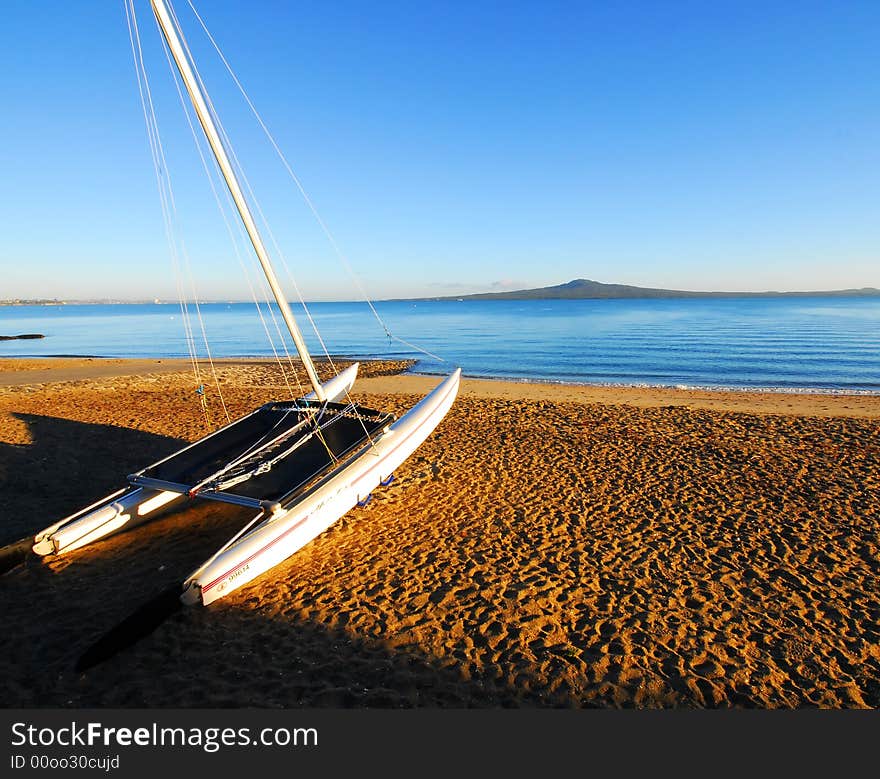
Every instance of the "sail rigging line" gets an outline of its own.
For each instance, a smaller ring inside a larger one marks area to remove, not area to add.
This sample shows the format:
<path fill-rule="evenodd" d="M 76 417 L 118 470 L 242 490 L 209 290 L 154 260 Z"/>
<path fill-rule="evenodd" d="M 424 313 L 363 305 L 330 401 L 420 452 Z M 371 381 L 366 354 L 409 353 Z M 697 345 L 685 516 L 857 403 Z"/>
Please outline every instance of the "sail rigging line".
<path fill-rule="evenodd" d="M 169 226 L 169 216 L 167 212 L 167 195 L 162 177 L 160 155 L 161 139 L 157 137 L 154 112 L 152 111 L 152 101 L 141 52 L 139 35 L 137 35 L 137 49 L 132 29 L 132 22 L 137 30 L 136 16 L 134 16 L 133 0 L 126 0 L 125 8 L 128 22 L 129 36 L 135 67 L 140 97 L 154 169 L 157 179 L 164 226 L 172 260 L 175 265 L 175 277 L 187 344 L 191 344 L 187 312 L 180 285 L 180 276 L 176 267 L 177 259 L 176 248 Z M 190 356 L 197 381 L 201 379 L 193 350 L 189 349 Z M 148 113 L 147 104 L 148 100 L 151 109 Z M 148 98 L 143 97 L 146 90 Z M 142 79 L 147 82 L 145 86 Z"/>
<path fill-rule="evenodd" d="M 285 368 L 270 332 L 251 277 L 242 255 L 227 211 L 224 207 L 202 147 L 202 143 L 193 123 L 166 45 L 164 48 L 166 57 L 174 79 L 175 86 L 201 162 L 217 206 L 232 244 L 234 253 L 243 272 L 249 291 L 276 362 L 280 370 L 288 393 L 293 397 L 294 393 Z M 276 329 L 283 343 L 283 338 L 268 301 L 264 301 L 269 309 Z M 304 391 L 295 371 L 294 375 L 300 394 Z M 264 284 L 262 292 L 265 296 L 267 292 Z M 231 196 L 227 193 L 227 207 Z"/>
<path fill-rule="evenodd" d="M 254 453 L 275 443 L 289 435 L 293 431 L 289 430 L 269 440 L 270 435 L 282 425 L 289 415 L 300 409 L 290 409 L 285 412 L 276 423 L 259 438 L 255 440 L 252 444 L 236 455 L 223 466 L 208 477 L 190 488 L 188 495 L 195 495 L 206 485 L 219 482 L 221 477 L 250 457 Z M 305 425 L 311 420 L 305 419 L 299 425 Z M 216 489 L 226 489 L 225 485 Z"/>
<path fill-rule="evenodd" d="M 184 240 L 181 235 L 180 241 L 182 257 L 184 261 L 183 265 L 185 272 L 184 278 L 188 280 L 195 310 L 211 373 L 220 403 L 227 423 L 232 421 L 225 400 L 208 338 L 200 303 L 191 267 L 189 256 Z M 173 193 L 166 161 L 163 156 L 166 178 L 169 192 Z M 170 67 L 171 63 L 166 43 L 160 32 L 160 39 Z M 207 402 L 202 383 L 199 393 L 203 404 Z M 179 95 L 180 89 L 172 67 L 172 76 Z M 177 216 L 176 206 L 172 196 L 171 203 L 173 214 Z M 154 120 L 158 132 L 158 123 Z"/>
<path fill-rule="evenodd" d="M 221 141 L 239 179 L 243 182 L 258 215 L 277 252 L 281 256 L 302 305 L 322 346 L 333 371 L 338 374 L 322 338 L 319 333 L 297 284 L 293 278 L 254 191 L 233 147 L 223 124 L 214 106 L 188 45 L 173 7 L 169 5 L 171 20 L 177 31 L 183 47 L 191 62 L 191 69 L 202 91 L 207 108 L 216 127 Z M 324 436 L 320 425 L 314 424 L 314 433 L 334 463 L 338 461 L 330 446 Z M 293 362 L 270 305 L 269 310 L 295 376 L 296 374 Z M 359 419 L 362 429 L 372 445 L 373 441 L 364 421 Z"/>
<path fill-rule="evenodd" d="M 184 49 L 190 61 L 190 67 L 201 89 L 204 101 L 218 132 L 221 142 L 228 157 L 235 170 L 236 176 L 244 182 L 252 200 L 255 200 L 254 193 L 238 160 L 230 140 L 199 71 L 185 37 L 173 6 L 168 4 L 169 15 Z M 303 391 L 296 367 L 270 302 L 267 302 L 267 307 L 289 365 L 302 395 Z M 260 213 L 265 228 L 267 227 L 265 217 Z"/>
<path fill-rule="evenodd" d="M 264 225 L 288 275 L 289 280 L 293 286 L 302 307 L 308 319 L 332 370 L 338 375 L 335 365 L 301 292 L 297 283 L 262 211 L 250 185 L 244 177 L 252 199 L 260 215 Z M 190 0 L 188 0 L 190 7 L 239 90 L 244 97 L 261 126 L 293 178 L 299 186 L 298 180 L 272 137 L 229 64 L 207 27 Z M 332 243 L 335 243 L 301 186 L 301 191 L 312 211 Z M 242 173 L 240 164 L 236 158 L 235 163 Z M 227 140 L 227 146 L 231 147 Z M 367 298 L 368 303 L 373 306 Z"/>
<path fill-rule="evenodd" d="M 186 303 L 181 280 L 180 263 L 174 234 L 169 199 L 173 205 L 173 191 L 170 184 L 170 176 L 165 165 L 164 151 L 161 141 L 151 91 L 144 61 L 136 14 L 132 0 L 126 0 L 125 7 L 130 42 L 135 68 L 139 93 L 158 189 L 164 228 L 171 258 L 186 343 L 197 387 L 202 387 L 201 372 L 197 358 L 188 307 Z M 200 397 L 200 404 L 208 429 L 212 427 L 209 413 L 203 393 Z"/>
<path fill-rule="evenodd" d="M 296 281 L 287 263 L 285 256 L 278 243 L 256 195 L 231 145 L 221 122 L 217 121 L 226 145 L 230 147 L 231 157 L 240 177 L 243 181 L 256 211 L 260 218 L 276 254 L 280 258 L 302 307 L 320 344 L 322 350 L 334 374 L 338 376 L 339 372 L 320 333 Z M 336 462 L 335 456 L 323 437 L 320 428 L 316 428 L 316 433 L 324 445 L 330 457 Z M 360 424 L 369 442 L 373 444 L 373 439 L 364 421 L 359 418 Z M 355 405 L 347 387 L 344 394 L 349 404 Z M 214 112 L 213 106 L 209 106 L 210 110 Z"/>
<path fill-rule="evenodd" d="M 180 41 L 186 55 L 190 61 L 189 66 L 201 90 L 205 105 L 218 132 L 219 139 L 231 163 L 235 168 L 236 176 L 244 182 L 252 202 L 256 206 L 258 213 L 264 224 L 265 229 L 271 234 L 268 224 L 256 198 L 255 194 L 239 161 L 221 120 L 215 108 L 190 50 L 173 6 L 168 4 L 170 20 Z M 323 446 L 333 463 L 339 462 L 323 435 L 320 425 L 314 424 L 314 433 Z M 286 343 L 282 336 L 282 343 L 296 377 L 292 359 L 287 349 Z M 359 420 L 372 445 L 372 440 L 364 422 Z M 296 287 L 298 295 L 308 315 L 306 306 L 298 287 Z M 277 328 L 277 324 L 270 304 L 269 309 Z M 279 338 L 281 333 L 279 328 Z"/>
<path fill-rule="evenodd" d="M 126 10 L 129 21 L 129 29 L 141 97 L 159 190 L 166 233 L 175 272 L 176 285 L 188 349 L 195 376 L 199 401 L 208 429 L 213 429 L 195 344 L 194 330 L 183 286 L 184 274 L 181 269 L 180 256 L 182 252 L 187 269 L 189 261 L 184 242 L 180 237 L 180 248 L 175 237 L 176 206 L 173 189 L 162 142 L 143 55 L 136 15 L 132 0 L 129 0 Z M 231 421 L 213 361 L 209 346 L 199 303 L 189 274 L 193 291 L 194 303 L 202 332 L 213 378 L 227 423 Z"/>
<path fill-rule="evenodd" d="M 326 223 L 321 216 L 289 162 L 270 131 L 202 18 L 193 4 L 192 0 L 187 0 L 188 4 L 230 75 L 286 169 L 332 247 L 339 260 L 356 286 L 389 340 L 394 340 L 414 350 L 441 362 L 447 362 L 445 359 L 395 335 L 381 317 Z"/>
<path fill-rule="evenodd" d="M 169 11 L 172 19 L 180 35 L 182 44 L 191 62 L 191 68 L 202 90 L 205 102 L 215 124 L 227 155 L 234 168 L 237 177 L 243 182 L 265 230 L 269 234 L 275 249 L 280 252 L 269 225 L 256 197 L 255 193 L 239 160 L 223 123 L 215 107 L 190 49 L 187 40 L 182 34 L 182 29 L 173 6 L 169 5 Z M 281 338 L 285 353 L 290 364 L 291 369 L 295 371 L 295 366 L 270 305 L 270 313 Z M 291 276 L 294 287 L 307 315 L 309 314 L 295 281 Z M 320 334 L 316 331 L 320 340 Z"/>
<path fill-rule="evenodd" d="M 271 134 L 207 27 L 190 0 L 189 5 L 228 71 L 282 162 L 289 173 L 348 273 L 355 283 L 389 339 L 394 339 L 441 362 L 446 360 L 394 335 L 381 318 L 360 283 L 338 245 L 274 138 Z M 332 371 L 338 376 L 338 371 L 287 262 L 286 258 L 277 241 L 255 193 L 218 116 L 197 67 L 193 67 L 195 75 L 207 97 L 208 108 L 217 124 L 228 153 L 248 191 L 252 202 L 263 224 L 277 255 L 284 266 L 294 290 L 319 342 Z M 375 441 L 363 419 L 357 417 L 370 446 L 375 445 Z M 318 428 L 317 434 L 331 458 L 336 459 Z M 347 387 L 344 392 L 347 402 L 353 407 L 357 407 Z M 171 13 L 175 26 L 181 27 L 172 6 Z M 183 44 L 190 59 L 194 60 L 184 37 Z"/>
<path fill-rule="evenodd" d="M 316 397 L 322 401 L 326 400 L 326 393 L 317 373 L 306 343 L 277 277 L 246 198 L 242 190 L 203 95 L 201 87 L 191 67 L 190 58 L 181 41 L 182 32 L 170 16 L 166 0 L 152 0 L 152 6 L 163 35 L 166 39 L 180 74 L 184 81 L 198 118 L 226 184 L 234 201 L 249 238 L 274 296 L 283 319 L 297 350 Z"/>

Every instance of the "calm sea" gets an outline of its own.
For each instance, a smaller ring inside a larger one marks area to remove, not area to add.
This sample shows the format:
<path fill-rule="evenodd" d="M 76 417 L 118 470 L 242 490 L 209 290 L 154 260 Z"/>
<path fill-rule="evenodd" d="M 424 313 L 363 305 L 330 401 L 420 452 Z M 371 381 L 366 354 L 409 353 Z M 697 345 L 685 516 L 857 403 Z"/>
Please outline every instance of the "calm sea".
<path fill-rule="evenodd" d="M 458 364 L 468 376 L 578 383 L 880 393 L 880 298 L 738 298 L 705 300 L 453 301 L 379 302 L 375 306 L 391 333 L 447 361 L 441 362 L 387 337 L 365 303 L 314 303 L 308 307 L 331 354 L 359 357 L 418 358 L 416 373 L 438 373 Z M 188 353 L 180 311 L 177 304 L 0 306 L 0 335 L 41 332 L 45 339 L 0 341 L 0 356 L 84 355 L 114 357 L 186 357 Z M 272 350 L 253 303 L 211 303 L 201 307 L 213 356 L 271 356 Z M 294 308 L 312 352 L 323 352 L 309 325 Z M 199 355 L 206 354 L 199 336 Z"/>

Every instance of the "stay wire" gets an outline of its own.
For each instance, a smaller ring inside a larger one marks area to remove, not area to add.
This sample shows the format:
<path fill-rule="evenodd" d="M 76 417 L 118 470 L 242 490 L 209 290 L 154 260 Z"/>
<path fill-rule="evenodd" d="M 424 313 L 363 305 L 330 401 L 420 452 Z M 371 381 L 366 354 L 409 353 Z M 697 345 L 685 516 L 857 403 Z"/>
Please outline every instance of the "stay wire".
<path fill-rule="evenodd" d="M 158 188 L 164 227 L 171 257 L 187 348 L 200 396 L 200 405 L 208 429 L 212 428 L 210 416 L 204 395 L 200 369 L 197 358 L 192 327 L 183 289 L 179 255 L 174 235 L 172 212 L 174 208 L 173 192 L 158 128 L 153 100 L 143 56 L 136 14 L 132 0 L 126 0 L 125 9 L 131 47 L 138 84 L 139 93 Z"/>
<path fill-rule="evenodd" d="M 180 243 L 184 262 L 185 278 L 188 280 L 200 330 L 215 387 L 227 422 L 232 422 L 224 397 L 214 361 L 197 291 L 188 252 L 181 236 Z M 158 20 L 155 20 L 165 56 L 172 74 L 172 78 L 179 95 L 181 94 L 176 71 L 172 64 L 166 41 L 159 27 Z M 206 400 L 203 390 L 200 386 L 202 398 Z M 184 111 L 189 122 L 189 117 L 184 105 Z M 174 212 L 176 216 L 176 206 Z"/>
<path fill-rule="evenodd" d="M 192 0 L 187 0 L 188 4 L 246 102 L 254 115 L 307 205 L 328 240 L 341 263 L 358 289 L 363 299 L 367 304 L 388 338 L 441 362 L 446 362 L 445 359 L 395 335 L 381 317 L 332 233 L 322 217 L 270 131 L 214 38 L 193 4 Z"/>
<path fill-rule="evenodd" d="M 186 39 L 182 33 L 182 29 L 173 7 L 169 6 L 170 14 L 177 30 L 186 54 L 189 59 L 191 68 L 201 88 L 206 105 L 217 128 L 221 142 L 235 169 L 237 174 L 244 182 L 253 199 L 253 192 L 238 160 L 222 122 L 214 106 L 208 90 L 203 80 L 190 50 Z M 293 373 L 301 395 L 303 393 L 302 385 L 284 336 L 278 322 L 271 304 L 267 304 L 272 321 L 279 338 L 290 368 Z"/>
<path fill-rule="evenodd" d="M 234 253 L 242 270 L 259 318 L 276 362 L 279 368 L 288 393 L 292 398 L 294 394 L 284 366 L 268 327 L 249 272 L 244 260 L 227 212 L 228 202 L 231 197 L 226 189 L 227 201 L 227 208 L 224 207 L 209 166 L 206 160 L 199 134 L 196 131 L 168 51 L 166 46 L 165 49 L 180 101 L 205 173 L 217 206 L 232 244 Z M 268 308 L 268 301 L 265 301 Z"/>
<path fill-rule="evenodd" d="M 217 113 L 190 51 L 185 38 L 182 33 L 179 22 L 172 8 L 171 13 L 173 21 L 178 31 L 195 76 L 202 90 L 208 108 L 217 127 L 224 149 L 235 167 L 237 174 L 244 183 L 253 204 L 262 221 L 265 228 L 278 248 L 252 187 L 236 155 L 222 122 Z M 320 426 L 314 425 L 314 432 L 333 462 L 339 461 L 324 436 Z M 298 287 L 294 282 L 294 286 L 304 309 L 315 327 Z M 373 443 L 368 431 L 364 422 L 360 420 L 361 425 L 371 444 Z M 285 346 L 285 351 L 293 369 L 292 359 L 286 347 L 286 343 L 282 340 Z M 323 341 L 315 328 L 319 340 L 323 346 Z M 278 327 L 273 314 L 272 319 Z"/>

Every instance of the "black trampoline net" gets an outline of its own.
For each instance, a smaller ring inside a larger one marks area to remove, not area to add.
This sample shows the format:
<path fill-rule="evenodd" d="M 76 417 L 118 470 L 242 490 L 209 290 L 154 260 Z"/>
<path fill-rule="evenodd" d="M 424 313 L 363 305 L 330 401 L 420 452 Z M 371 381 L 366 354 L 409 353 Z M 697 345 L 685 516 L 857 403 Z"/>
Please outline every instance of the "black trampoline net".
<path fill-rule="evenodd" d="M 129 477 L 135 485 L 143 478 L 149 481 L 149 485 L 180 491 L 220 498 L 225 494 L 265 501 L 279 501 L 304 488 L 322 474 L 330 470 L 349 454 L 357 450 L 395 419 L 394 415 L 350 404 L 299 401 L 266 404 L 251 414 Z"/>

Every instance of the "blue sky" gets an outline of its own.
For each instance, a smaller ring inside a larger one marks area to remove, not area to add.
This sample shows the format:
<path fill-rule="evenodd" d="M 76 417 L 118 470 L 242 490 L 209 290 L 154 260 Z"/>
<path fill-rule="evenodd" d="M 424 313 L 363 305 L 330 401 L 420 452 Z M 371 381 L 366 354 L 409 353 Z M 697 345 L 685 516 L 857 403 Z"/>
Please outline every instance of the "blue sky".
<path fill-rule="evenodd" d="M 554 284 L 577 278 L 684 289 L 745 290 L 880 287 L 880 2 L 296 2 L 193 0 L 371 298 L 448 294 Z M 0 252 L 0 297 L 174 297 L 174 280 L 136 85 L 122 0 L 72 2 L 8 3 L 0 35 L 0 154 L 4 183 Z M 174 3 L 210 91 L 295 278 L 307 299 L 354 299 L 360 294 L 288 178 L 191 14 L 186 0 Z M 135 0 L 183 237 L 201 297 L 245 299 L 248 289 L 192 144 L 146 0 Z"/>

